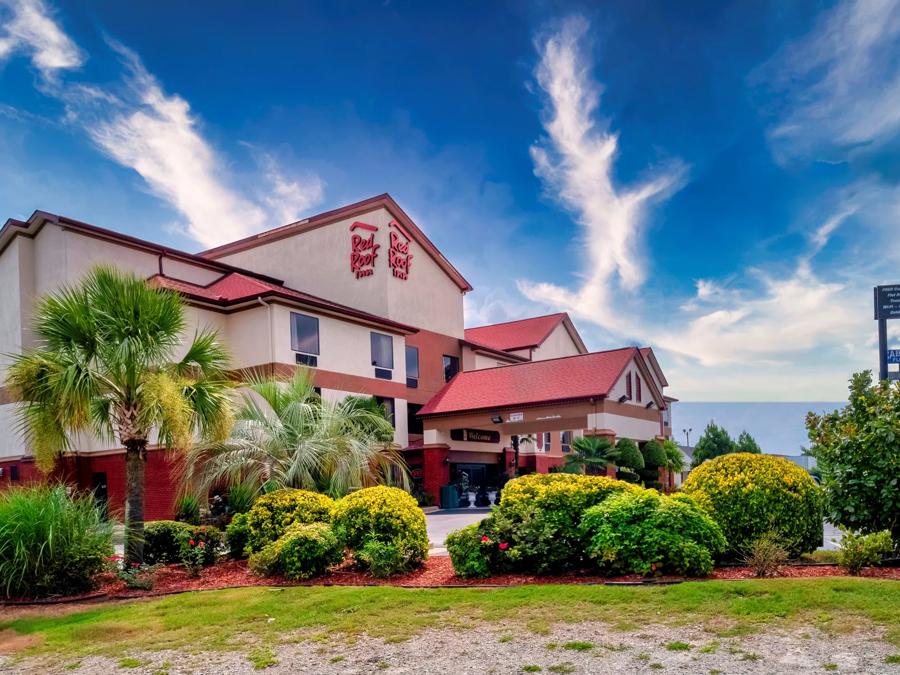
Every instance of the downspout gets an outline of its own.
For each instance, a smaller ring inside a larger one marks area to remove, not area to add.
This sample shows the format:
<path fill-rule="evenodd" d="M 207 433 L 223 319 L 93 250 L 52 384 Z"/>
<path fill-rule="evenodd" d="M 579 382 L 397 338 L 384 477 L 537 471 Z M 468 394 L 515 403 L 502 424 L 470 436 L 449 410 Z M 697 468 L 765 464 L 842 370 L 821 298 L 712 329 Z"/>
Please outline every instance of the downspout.
<path fill-rule="evenodd" d="M 272 305 L 259 296 L 257 300 L 261 305 L 267 308 L 268 314 L 269 351 L 269 358 L 268 362 L 271 369 L 271 374 L 274 378 L 276 374 L 275 369 L 275 349 L 274 340 L 273 317 L 273 312 Z"/>

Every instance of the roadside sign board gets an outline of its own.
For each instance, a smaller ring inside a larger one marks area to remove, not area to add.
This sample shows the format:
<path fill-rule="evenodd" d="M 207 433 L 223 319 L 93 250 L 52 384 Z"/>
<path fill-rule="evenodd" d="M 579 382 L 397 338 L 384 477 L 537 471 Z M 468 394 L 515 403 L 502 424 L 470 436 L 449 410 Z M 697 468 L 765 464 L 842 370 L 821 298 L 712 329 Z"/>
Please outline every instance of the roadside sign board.
<path fill-rule="evenodd" d="M 900 285 L 875 286 L 875 319 L 879 320 L 900 318 Z"/>
<path fill-rule="evenodd" d="M 890 364 L 900 364 L 900 349 L 888 349 L 887 352 L 887 362 Z"/>

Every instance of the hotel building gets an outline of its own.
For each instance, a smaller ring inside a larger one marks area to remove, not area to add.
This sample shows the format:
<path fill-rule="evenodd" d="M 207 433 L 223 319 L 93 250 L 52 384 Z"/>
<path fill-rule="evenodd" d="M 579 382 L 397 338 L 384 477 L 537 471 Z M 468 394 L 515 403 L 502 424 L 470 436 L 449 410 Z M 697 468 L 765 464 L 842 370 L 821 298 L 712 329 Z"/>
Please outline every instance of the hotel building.
<path fill-rule="evenodd" d="M 632 438 L 640 442 L 669 435 L 667 381 L 651 349 L 627 348 L 590 354 L 567 314 L 555 314 L 495 325 L 465 328 L 462 298 L 472 287 L 389 195 L 384 194 L 196 254 L 181 251 L 39 210 L 26 221 L 9 219 L 0 231 L 0 354 L 17 353 L 32 346 L 31 313 L 38 296 L 77 281 L 94 265 L 113 265 L 146 278 L 149 284 L 178 291 L 187 303 L 188 333 L 207 326 L 216 329 L 230 351 L 234 371 L 254 370 L 286 376 L 299 366 L 309 367 L 322 397 L 337 398 L 352 394 L 374 395 L 387 408 L 415 480 L 434 496 L 462 470 L 476 481 L 491 481 L 512 469 L 517 456 L 522 471 L 543 471 L 562 463 L 573 437 L 583 433 Z M 124 492 L 124 450 L 83 436 L 58 466 L 59 478 L 94 491 L 114 509 L 122 507 Z M 29 481 L 38 474 L 17 426 L 15 392 L 0 387 L 0 485 Z M 148 458 L 146 518 L 171 517 L 175 493 L 167 452 L 153 449 Z M 512 435 L 523 439 L 518 453 L 512 452 Z"/>

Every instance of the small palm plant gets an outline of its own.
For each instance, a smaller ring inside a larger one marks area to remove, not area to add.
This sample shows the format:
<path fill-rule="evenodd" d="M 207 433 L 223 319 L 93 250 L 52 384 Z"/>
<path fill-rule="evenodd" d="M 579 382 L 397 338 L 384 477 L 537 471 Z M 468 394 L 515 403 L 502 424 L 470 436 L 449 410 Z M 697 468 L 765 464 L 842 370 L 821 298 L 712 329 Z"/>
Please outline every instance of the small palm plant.
<path fill-rule="evenodd" d="M 583 436 L 574 439 L 571 444 L 571 453 L 566 456 L 563 471 L 567 473 L 584 473 L 588 475 L 605 475 L 607 466 L 615 463 L 619 455 L 612 443 L 606 437 L 592 436 Z"/>
<path fill-rule="evenodd" d="M 199 332 L 178 360 L 186 327 L 183 301 L 173 292 L 149 287 L 144 280 L 108 267 L 97 267 L 77 286 L 65 287 L 38 300 L 33 320 L 37 347 L 13 358 L 7 373 L 7 382 L 25 403 L 19 408 L 21 427 L 41 470 L 51 471 L 58 456 L 71 448 L 76 434 L 89 433 L 108 443 L 118 441 L 125 449 L 126 475 L 126 557 L 129 563 L 143 562 L 144 486 L 147 448 L 155 429 L 161 446 L 178 450 L 188 449 L 196 435 L 208 439 L 227 437 L 233 418 L 226 373 L 227 355 L 214 332 Z"/>
<path fill-rule="evenodd" d="M 315 391 L 308 372 L 299 368 L 287 382 L 272 378 L 249 378 L 231 436 L 224 441 L 196 446 L 186 454 L 182 476 L 182 491 L 204 496 L 212 487 L 226 485 L 245 485 L 259 493 L 281 488 L 298 488 L 321 491 L 337 498 L 353 490 L 380 484 L 397 485 L 409 490 L 410 484 L 406 465 L 397 447 L 384 439 L 393 438 L 393 429 L 382 410 L 360 401 L 359 397 L 348 397 L 339 401 L 322 399 Z"/>

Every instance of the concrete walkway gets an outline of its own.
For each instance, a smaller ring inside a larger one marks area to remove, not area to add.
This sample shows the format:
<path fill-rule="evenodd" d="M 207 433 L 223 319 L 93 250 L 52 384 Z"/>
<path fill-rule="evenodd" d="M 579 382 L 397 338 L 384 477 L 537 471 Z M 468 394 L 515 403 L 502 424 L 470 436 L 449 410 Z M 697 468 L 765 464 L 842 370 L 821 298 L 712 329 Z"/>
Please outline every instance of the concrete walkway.
<path fill-rule="evenodd" d="M 446 537 L 451 532 L 480 521 L 490 513 L 491 508 L 466 508 L 458 509 L 441 510 L 426 514 L 426 523 L 430 546 L 429 556 L 447 556 L 445 544 Z"/>

